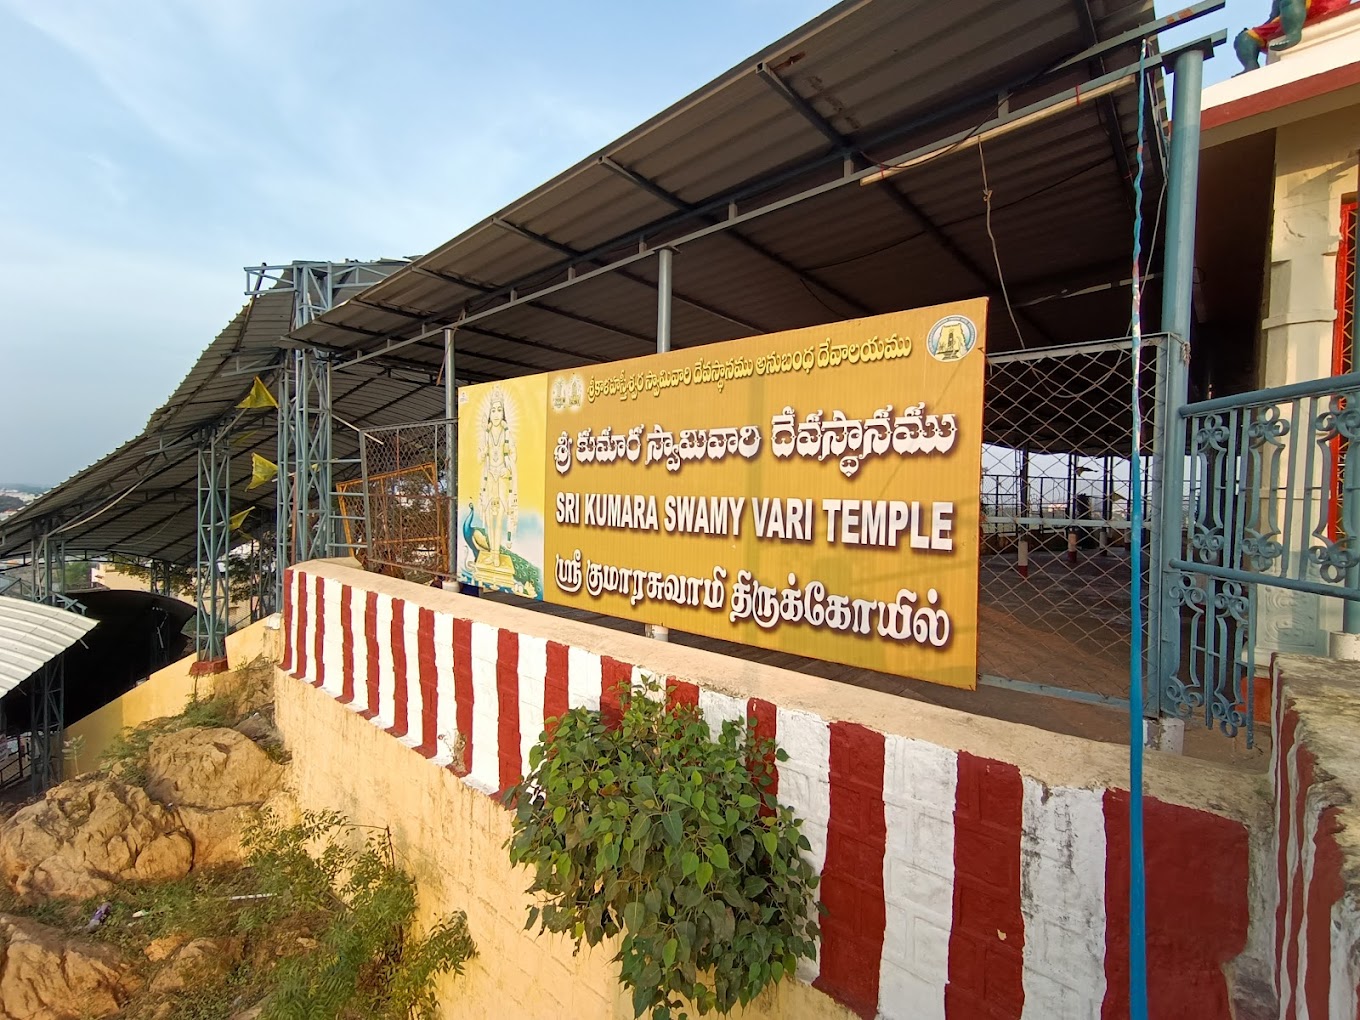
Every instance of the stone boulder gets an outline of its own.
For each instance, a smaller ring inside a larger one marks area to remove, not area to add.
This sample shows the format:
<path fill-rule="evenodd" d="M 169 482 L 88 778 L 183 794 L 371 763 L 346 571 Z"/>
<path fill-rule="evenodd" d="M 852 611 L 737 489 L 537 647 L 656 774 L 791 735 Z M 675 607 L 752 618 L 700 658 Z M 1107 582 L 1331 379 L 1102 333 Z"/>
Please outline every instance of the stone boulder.
<path fill-rule="evenodd" d="M 150 799 L 142 789 L 102 777 L 65 782 L 49 790 L 42 800 L 20 810 L 0 828 L 0 877 L 13 891 L 26 898 L 52 897 L 79 900 L 105 895 L 121 880 L 167 880 L 183 877 L 190 869 L 194 851 L 188 832 L 172 813 Z"/>
<path fill-rule="evenodd" d="M 155 800 L 173 808 L 193 839 L 195 868 L 240 862 L 241 856 L 241 835 L 252 814 L 279 788 L 284 770 L 250 738 L 231 728 L 191 728 L 160 735 L 150 745 L 147 766 L 147 791 Z"/>
<path fill-rule="evenodd" d="M 130 962 L 111 946 L 69 938 L 55 929 L 24 919 L 0 914 L 0 1016 L 8 1020 L 83 1020 L 115 1016 L 141 984 Z"/>
<path fill-rule="evenodd" d="M 188 942 L 174 951 L 152 980 L 150 987 L 151 993 L 164 994 L 178 992 L 188 988 L 214 984 L 226 978 L 240 958 L 241 946 L 236 940 L 199 938 Z"/>

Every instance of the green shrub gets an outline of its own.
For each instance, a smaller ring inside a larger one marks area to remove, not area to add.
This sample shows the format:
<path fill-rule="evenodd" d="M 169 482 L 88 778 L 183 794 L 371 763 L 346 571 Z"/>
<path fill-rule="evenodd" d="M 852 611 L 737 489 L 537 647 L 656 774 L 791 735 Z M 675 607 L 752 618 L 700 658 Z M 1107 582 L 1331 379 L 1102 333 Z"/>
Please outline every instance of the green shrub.
<path fill-rule="evenodd" d="M 373 832 L 364 840 L 349 839 L 355 829 L 334 813 L 307 813 L 297 825 L 281 826 L 268 813 L 247 832 L 248 864 L 262 896 L 245 920 L 250 927 L 273 925 L 296 915 L 323 912 L 328 916 L 317 935 L 315 949 L 280 960 L 273 990 L 265 1001 L 261 1020 L 407 1020 L 411 1017 L 432 1018 L 438 1014 L 433 982 L 438 973 L 459 972 L 475 951 L 463 912 L 455 913 L 418 939 L 411 932 L 417 904 L 414 881 L 396 865 L 386 829 Z"/>
<path fill-rule="evenodd" d="M 818 878 L 800 852 L 810 848 L 792 811 L 770 795 L 770 762 L 787 756 L 754 733 L 754 720 L 725 722 L 716 741 L 696 708 L 663 704 L 655 681 L 622 694 L 622 719 L 612 726 L 597 711 L 571 709 L 530 753 L 531 773 L 505 796 L 515 807 L 509 850 L 511 862 L 531 867 L 539 904 L 530 909 L 526 927 L 567 934 L 592 946 L 622 933 L 617 955 L 623 983 L 631 989 L 635 1015 L 668 1018 L 691 1002 L 699 1013 L 726 1012 L 794 972 L 798 958 L 815 958 L 819 928 L 809 909 Z"/>

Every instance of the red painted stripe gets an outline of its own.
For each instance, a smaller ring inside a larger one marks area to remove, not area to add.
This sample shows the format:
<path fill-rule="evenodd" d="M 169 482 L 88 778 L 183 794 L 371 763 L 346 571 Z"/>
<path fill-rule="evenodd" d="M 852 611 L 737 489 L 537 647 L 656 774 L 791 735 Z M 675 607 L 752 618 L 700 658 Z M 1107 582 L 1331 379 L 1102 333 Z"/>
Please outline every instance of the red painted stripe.
<path fill-rule="evenodd" d="M 284 636 L 284 644 L 280 666 L 283 671 L 291 673 L 293 668 L 295 635 L 295 611 L 293 593 L 293 570 L 289 568 L 284 570 L 283 581 L 283 604 L 282 609 Z"/>
<path fill-rule="evenodd" d="M 1331 910 L 1344 893 L 1345 887 L 1342 874 L 1343 858 L 1335 835 L 1342 829 L 1338 807 L 1331 806 L 1324 809 L 1320 817 L 1315 842 L 1313 877 L 1307 893 L 1307 985 L 1303 992 L 1310 1017 L 1320 1019 L 1329 1015 L 1331 956 Z"/>
<path fill-rule="evenodd" d="M 418 612 L 417 643 L 418 684 L 421 698 L 421 742 L 415 749 L 426 757 L 434 757 L 438 752 L 437 718 L 438 714 L 438 677 L 434 637 L 435 623 L 433 610 L 421 607 Z"/>
<path fill-rule="evenodd" d="M 622 716 L 622 696 L 631 687 L 632 669 L 630 664 L 624 663 L 607 656 L 602 656 L 601 717 L 608 727 L 618 726 Z"/>
<path fill-rule="evenodd" d="M 341 589 L 340 616 L 341 620 L 342 688 L 339 700 L 343 704 L 352 704 L 355 694 L 355 638 L 352 619 L 352 605 L 353 589 L 351 585 L 342 584 Z"/>
<path fill-rule="evenodd" d="M 545 734 L 551 735 L 558 721 L 569 709 L 568 685 L 569 656 L 567 646 L 560 643 L 549 641 L 546 648 L 546 659 L 544 700 Z"/>
<path fill-rule="evenodd" d="M 1292 792 L 1292 825 L 1298 844 L 1298 860 L 1290 876 L 1290 899 L 1293 905 L 1287 939 L 1285 966 L 1291 989 L 1290 1000 L 1281 1002 L 1282 1016 L 1293 1017 L 1298 1015 L 1298 1003 L 1301 998 L 1299 944 L 1304 925 L 1305 901 L 1304 868 L 1305 813 L 1307 808 L 1307 795 L 1315 779 L 1315 757 L 1306 745 L 1301 743 L 1298 748 L 1297 761 L 1297 786 Z"/>
<path fill-rule="evenodd" d="M 390 633 L 393 665 L 394 685 L 394 707 L 393 724 L 388 730 L 393 736 L 404 737 L 409 729 L 409 699 L 407 661 L 404 617 L 405 613 L 405 600 L 393 597 Z"/>
<path fill-rule="evenodd" d="M 498 706 L 498 750 L 500 789 L 502 793 L 522 779 L 519 698 L 519 646 L 518 633 L 501 628 L 498 632 L 496 673 Z"/>
<path fill-rule="evenodd" d="M 319 688 L 323 686 L 325 681 L 326 665 L 324 650 L 325 612 L 325 579 L 320 576 L 315 576 L 315 616 L 316 622 L 313 647 L 313 659 L 316 678 L 312 683 Z"/>
<path fill-rule="evenodd" d="M 1148 798 L 1145 802 L 1145 862 L 1148 876 L 1147 901 L 1149 1017 L 1192 1017 L 1196 1020 L 1229 1020 L 1234 1015 L 1224 969 L 1246 946 L 1248 919 L 1248 833 L 1243 824 L 1213 814 Z M 1106 840 L 1106 992 L 1101 1020 L 1124 1020 L 1128 1017 L 1129 875 L 1129 794 L 1122 790 L 1107 790 L 1104 797 Z"/>
<path fill-rule="evenodd" d="M 668 705 L 673 708 L 683 705 L 697 709 L 699 692 L 698 686 L 692 683 L 669 678 L 666 687 Z"/>
<path fill-rule="evenodd" d="M 460 774 L 467 775 L 472 767 L 473 709 L 472 657 L 471 638 L 472 622 L 466 619 L 454 619 L 454 681 L 456 705 L 455 711 L 457 731 L 463 742 L 463 749 Z"/>
<path fill-rule="evenodd" d="M 882 795 L 885 750 L 883 735 L 851 722 L 830 723 L 830 809 L 826 857 L 820 886 L 822 900 L 828 912 L 822 920 L 820 975 L 813 985 L 866 1019 L 877 1013 L 880 967 L 886 922 L 882 863 L 886 850 L 886 828 Z"/>
<path fill-rule="evenodd" d="M 747 713 L 749 718 L 755 718 L 755 735 L 759 740 L 777 740 L 777 707 L 771 702 L 752 697 L 748 702 Z M 779 785 L 779 775 L 777 761 L 773 753 L 769 753 L 760 763 L 761 773 L 753 773 L 759 785 L 763 773 L 770 781 L 762 787 L 763 791 L 772 797 L 777 797 Z M 773 808 L 762 805 L 761 814 L 774 814 Z"/>
<path fill-rule="evenodd" d="M 1016 766 L 959 752 L 955 813 L 953 917 L 949 946 L 948 982 L 945 993 L 946 1014 L 952 1017 L 983 1017 L 1004 1020 L 1020 1017 L 1024 1002 L 1023 977 L 1024 922 L 1021 907 L 1020 853 L 1023 807 L 1023 781 Z"/>
<path fill-rule="evenodd" d="M 1288 769 L 1289 761 L 1297 736 L 1299 717 L 1291 708 L 1283 712 L 1283 721 L 1278 734 L 1275 785 L 1277 812 L 1277 831 L 1280 848 L 1277 863 L 1277 883 L 1278 897 L 1275 920 L 1275 976 L 1277 989 L 1282 987 L 1280 979 L 1284 972 L 1286 897 L 1286 891 L 1289 887 L 1288 850 L 1292 826 L 1294 795 L 1290 782 Z"/>
<path fill-rule="evenodd" d="M 364 718 L 372 720 L 378 713 L 379 689 L 379 650 L 377 612 L 378 600 L 376 592 L 368 591 L 366 595 L 364 619 L 364 635 L 366 647 L 366 685 L 368 700 L 368 706 L 362 714 Z"/>
<path fill-rule="evenodd" d="M 307 639 L 309 590 L 307 582 L 309 576 L 300 572 L 297 576 L 299 578 L 297 612 L 298 623 L 295 647 L 295 676 L 300 679 L 305 679 L 307 673 L 308 653 L 308 644 Z"/>

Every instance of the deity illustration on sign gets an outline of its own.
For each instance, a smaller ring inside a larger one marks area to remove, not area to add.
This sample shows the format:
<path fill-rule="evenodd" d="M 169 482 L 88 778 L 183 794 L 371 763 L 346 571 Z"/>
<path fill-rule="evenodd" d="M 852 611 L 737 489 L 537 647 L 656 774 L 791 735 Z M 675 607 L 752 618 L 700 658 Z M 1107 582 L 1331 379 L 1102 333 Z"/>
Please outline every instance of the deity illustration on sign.
<path fill-rule="evenodd" d="M 516 551 L 516 539 L 521 529 L 516 435 L 517 409 L 511 396 L 498 386 L 491 389 L 476 412 L 477 485 L 474 496 L 466 500 L 460 528 L 463 578 L 482 587 L 514 592 L 535 599 L 541 591 L 541 569 Z M 541 530 L 541 522 L 533 522 L 535 530 Z"/>
<path fill-rule="evenodd" d="M 559 377 L 553 383 L 551 391 L 551 404 L 554 411 L 558 412 L 579 410 L 584 402 L 584 381 L 580 375 L 573 375 L 569 377 Z"/>
<path fill-rule="evenodd" d="M 1350 6 L 1352 0 L 1272 0 L 1268 19 L 1263 25 L 1243 30 L 1235 40 L 1236 53 L 1245 71 L 1257 69 L 1260 65 L 1260 59 L 1267 49 L 1278 52 L 1296 46 L 1302 39 L 1304 27 L 1327 15 Z"/>
<path fill-rule="evenodd" d="M 936 360 L 947 363 L 961 360 L 975 347 L 977 339 L 977 328 L 971 320 L 963 316 L 949 316 L 936 323 L 929 333 L 927 339 L 927 349 Z"/>

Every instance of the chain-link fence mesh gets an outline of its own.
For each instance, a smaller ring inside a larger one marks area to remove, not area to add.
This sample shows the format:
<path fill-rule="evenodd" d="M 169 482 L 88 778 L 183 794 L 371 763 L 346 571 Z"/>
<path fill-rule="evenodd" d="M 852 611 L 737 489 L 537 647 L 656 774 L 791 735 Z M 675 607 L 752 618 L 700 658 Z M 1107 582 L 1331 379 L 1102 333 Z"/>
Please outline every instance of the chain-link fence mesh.
<path fill-rule="evenodd" d="M 362 434 L 363 485 L 341 494 L 341 508 L 362 509 L 354 515 L 345 509 L 347 535 L 361 538 L 364 546 L 360 553 L 368 567 L 419 581 L 448 574 L 450 559 L 450 521 L 449 454 L 455 444 L 454 426 L 447 422 L 427 422 L 370 430 Z M 362 518 L 362 525 L 350 526 L 349 517 Z"/>
<path fill-rule="evenodd" d="M 989 357 L 985 397 L 980 575 L 979 672 L 984 678 L 1043 685 L 1111 701 L 1127 700 L 1132 632 L 1131 522 L 1134 353 L 1131 342 L 1126 340 Z M 1145 535 L 1151 535 L 1155 520 L 1152 446 L 1160 343 L 1150 342 L 1140 354 L 1141 484 Z"/>

